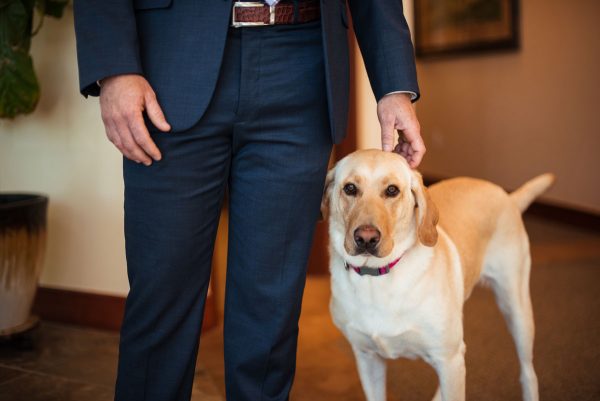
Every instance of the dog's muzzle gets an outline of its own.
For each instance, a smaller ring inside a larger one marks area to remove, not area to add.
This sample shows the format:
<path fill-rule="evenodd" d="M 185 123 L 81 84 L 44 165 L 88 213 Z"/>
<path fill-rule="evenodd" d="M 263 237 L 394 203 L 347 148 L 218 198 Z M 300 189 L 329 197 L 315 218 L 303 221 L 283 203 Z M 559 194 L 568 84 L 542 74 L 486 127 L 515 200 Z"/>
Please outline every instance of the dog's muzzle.
<path fill-rule="evenodd" d="M 355 245 L 355 250 L 357 254 L 368 253 L 376 256 L 378 246 L 381 239 L 381 233 L 376 227 L 369 225 L 362 225 L 355 230 L 353 234 Z"/>

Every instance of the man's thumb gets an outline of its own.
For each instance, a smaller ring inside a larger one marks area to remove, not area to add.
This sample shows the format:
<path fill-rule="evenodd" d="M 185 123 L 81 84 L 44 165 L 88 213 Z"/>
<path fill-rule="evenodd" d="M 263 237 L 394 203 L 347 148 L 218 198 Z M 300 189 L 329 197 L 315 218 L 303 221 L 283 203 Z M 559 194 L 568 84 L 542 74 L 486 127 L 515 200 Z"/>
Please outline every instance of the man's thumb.
<path fill-rule="evenodd" d="M 166 132 L 170 130 L 171 128 L 165 117 L 159 104 L 154 94 L 150 94 L 145 97 L 146 105 L 146 109 L 148 116 L 154 125 L 162 131 Z"/>
<path fill-rule="evenodd" d="M 383 151 L 384 151 L 388 152 L 393 150 L 393 145 L 394 137 L 393 132 L 394 124 L 384 123 L 381 126 L 381 133 L 382 147 Z"/>

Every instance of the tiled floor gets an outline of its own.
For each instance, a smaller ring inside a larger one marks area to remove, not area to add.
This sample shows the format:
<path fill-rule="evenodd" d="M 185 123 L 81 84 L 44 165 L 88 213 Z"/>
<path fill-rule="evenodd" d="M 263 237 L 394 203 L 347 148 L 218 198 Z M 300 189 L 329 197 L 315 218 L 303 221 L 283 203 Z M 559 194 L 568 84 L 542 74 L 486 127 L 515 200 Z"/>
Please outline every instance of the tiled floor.
<path fill-rule="evenodd" d="M 535 364 L 539 379 L 541 400 L 600 401 L 600 235 L 532 218 L 526 220 L 531 239 L 534 265 L 531 284 L 536 325 Z M 44 322 L 37 334 L 36 348 L 30 351 L 18 351 L 0 344 L 0 401 L 98 401 L 111 400 L 116 363 L 118 336 L 112 333 Z M 350 349 L 345 340 L 333 326 L 328 313 L 329 284 L 327 277 L 311 277 L 307 282 L 300 328 L 297 375 L 291 397 L 292 401 L 364 400 Z M 477 289 L 465 306 L 465 334 L 467 346 L 467 400 L 520 400 L 517 358 L 510 338 L 489 290 Z M 436 386 L 436 376 L 424 362 L 400 360 L 388 363 L 388 401 L 430 400 Z M 219 328 L 204 335 L 199 355 L 193 400 L 215 401 L 224 399 L 222 333 Z"/>
<path fill-rule="evenodd" d="M 12 344 L 0 344 L 0 401 L 101 401 L 112 400 L 116 367 L 118 343 L 118 333 L 109 332 L 47 322 L 43 322 L 32 338 L 34 345 L 33 349 L 19 349 Z M 192 401 L 220 401 L 224 398 L 205 368 L 199 362 L 197 366 Z"/>

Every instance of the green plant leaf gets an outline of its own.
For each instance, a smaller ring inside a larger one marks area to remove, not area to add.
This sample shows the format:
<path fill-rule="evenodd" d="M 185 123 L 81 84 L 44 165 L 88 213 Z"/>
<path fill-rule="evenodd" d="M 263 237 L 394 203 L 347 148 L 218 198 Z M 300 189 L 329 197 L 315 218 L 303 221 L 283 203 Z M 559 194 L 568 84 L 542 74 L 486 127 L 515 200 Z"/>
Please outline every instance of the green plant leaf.
<path fill-rule="evenodd" d="M 0 9 L 5 7 L 7 6 L 15 0 L 0 0 Z"/>
<path fill-rule="evenodd" d="M 0 118 L 12 118 L 19 114 L 27 114 L 32 112 L 35 108 L 39 99 L 40 94 L 39 85 L 34 71 L 32 59 L 27 50 L 17 48 L 15 49 L 7 47 L 1 49 L 0 60 Z"/>
<path fill-rule="evenodd" d="M 7 47 L 27 45 L 29 42 L 29 34 L 28 29 L 30 29 L 28 22 L 30 21 L 32 9 L 29 13 L 21 1 L 13 0 L 1 7 L 0 18 L 0 45 L 2 48 Z"/>
<path fill-rule="evenodd" d="M 57 18 L 61 17 L 69 0 L 0 0 L 0 118 L 12 118 L 19 114 L 28 114 L 34 110 L 40 97 L 40 91 L 29 50 L 32 36 L 40 29 L 46 15 Z M 34 8 L 39 12 L 39 19 L 34 29 L 33 24 Z"/>

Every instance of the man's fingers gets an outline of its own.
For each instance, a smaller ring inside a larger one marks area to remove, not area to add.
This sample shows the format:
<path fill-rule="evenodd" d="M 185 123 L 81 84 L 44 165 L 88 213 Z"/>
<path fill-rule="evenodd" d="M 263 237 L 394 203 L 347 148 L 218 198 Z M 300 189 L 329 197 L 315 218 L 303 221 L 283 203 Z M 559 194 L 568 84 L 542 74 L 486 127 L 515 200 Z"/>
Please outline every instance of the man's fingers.
<path fill-rule="evenodd" d="M 146 154 L 150 156 L 157 161 L 161 159 L 161 154 L 158 148 L 154 142 L 151 138 L 143 120 L 141 113 L 136 113 L 128 122 L 129 128 L 135 141 L 143 150 Z"/>
<path fill-rule="evenodd" d="M 116 128 L 112 122 L 113 121 L 106 121 L 104 122 L 106 135 L 110 142 L 114 144 L 117 149 L 122 152 L 121 147 L 122 149 L 122 144 L 117 131 Z"/>
<path fill-rule="evenodd" d="M 410 158 L 409 163 L 411 167 L 416 168 L 421 162 L 423 158 L 425 152 L 425 148 L 423 146 L 423 149 L 418 151 L 413 148 L 411 148 L 411 153 L 408 158 Z"/>
<path fill-rule="evenodd" d="M 425 145 L 424 145 L 423 141 L 420 136 L 412 143 L 411 142 L 411 147 L 412 155 L 411 153 L 412 161 L 411 166 L 415 167 L 419 165 L 426 151 Z"/>
<path fill-rule="evenodd" d="M 399 132 L 400 137 L 404 136 L 404 139 L 408 146 L 405 148 L 403 145 L 403 153 L 406 153 L 407 158 L 411 167 L 415 168 L 419 165 L 426 151 L 424 143 L 420 134 L 420 129 L 419 125 L 416 121 L 415 123 L 409 124 L 403 129 L 401 133 Z"/>
<path fill-rule="evenodd" d="M 403 142 L 402 145 L 401 150 L 403 154 L 407 156 L 410 155 L 411 151 L 412 148 L 411 148 L 409 143 L 407 142 Z"/>
<path fill-rule="evenodd" d="M 134 147 L 129 143 L 123 139 L 127 137 L 126 130 L 127 132 L 126 126 L 111 119 L 107 119 L 104 121 L 106 134 L 108 138 L 123 155 L 128 158 L 139 163 L 144 160 L 134 151 Z"/>
<path fill-rule="evenodd" d="M 142 162 L 147 165 L 151 164 L 153 159 L 160 160 L 161 155 L 159 150 L 149 134 L 141 112 L 145 109 L 153 124 L 164 132 L 170 130 L 169 124 L 167 123 L 153 91 L 146 79 L 136 74 L 124 74 L 110 77 L 104 79 L 100 96 L 101 113 L 106 129 L 107 137 L 121 152 L 126 157 L 137 162 Z"/>
<path fill-rule="evenodd" d="M 149 165 L 151 164 L 151 159 L 142 149 L 137 143 L 134 139 L 126 120 L 123 119 L 115 122 L 118 132 L 120 140 L 122 144 L 122 151 L 125 156 L 129 159 Z"/>
<path fill-rule="evenodd" d="M 385 120 L 381 121 L 381 133 L 382 147 L 383 151 L 393 151 L 394 135 L 394 119 L 390 120 Z"/>
<path fill-rule="evenodd" d="M 168 132 L 171 128 L 166 120 L 161 108 L 154 93 L 150 91 L 145 94 L 145 106 L 148 116 L 154 125 L 159 129 L 164 132 Z"/>

